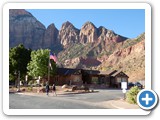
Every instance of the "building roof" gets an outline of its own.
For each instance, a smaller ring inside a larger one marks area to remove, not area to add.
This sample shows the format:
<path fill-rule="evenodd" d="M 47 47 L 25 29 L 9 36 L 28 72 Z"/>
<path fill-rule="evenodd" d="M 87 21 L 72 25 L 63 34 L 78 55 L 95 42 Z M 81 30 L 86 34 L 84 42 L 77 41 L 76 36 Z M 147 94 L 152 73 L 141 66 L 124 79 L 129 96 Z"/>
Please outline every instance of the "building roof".
<path fill-rule="evenodd" d="M 127 75 L 121 70 L 120 70 L 111 75 L 113 77 L 114 77 L 120 74 L 127 77 L 129 76 Z"/>
<path fill-rule="evenodd" d="M 117 72 L 117 70 L 114 70 L 110 71 L 100 71 L 99 75 L 100 74 L 101 75 L 107 75 L 111 76 L 113 74 Z"/>
<path fill-rule="evenodd" d="M 62 75 L 67 75 L 76 74 L 80 74 L 81 72 L 81 70 L 80 69 L 76 69 L 64 68 L 57 68 L 57 74 Z"/>
<path fill-rule="evenodd" d="M 101 72 L 97 70 L 82 70 L 83 72 L 91 75 L 99 74 Z"/>
<path fill-rule="evenodd" d="M 64 68 L 57 68 L 57 74 L 61 75 L 65 75 L 78 74 L 82 74 L 83 73 L 93 75 L 98 74 L 101 72 L 97 70 L 90 70 L 78 69 Z"/>
<path fill-rule="evenodd" d="M 128 77 L 122 70 L 116 71 L 118 70 L 109 71 L 105 71 L 91 70 L 78 69 L 64 68 L 57 68 L 57 74 L 60 75 L 73 75 L 73 74 L 77 75 L 82 74 L 97 75 L 105 75 L 106 77 L 106 75 L 114 77 L 120 74 L 121 75 Z"/>

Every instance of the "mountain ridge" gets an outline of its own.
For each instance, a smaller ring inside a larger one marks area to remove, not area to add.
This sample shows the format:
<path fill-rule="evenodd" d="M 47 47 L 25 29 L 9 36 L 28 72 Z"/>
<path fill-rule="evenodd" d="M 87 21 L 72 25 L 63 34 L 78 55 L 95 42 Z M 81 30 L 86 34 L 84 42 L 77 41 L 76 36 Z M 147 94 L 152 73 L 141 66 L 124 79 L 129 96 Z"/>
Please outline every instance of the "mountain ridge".
<path fill-rule="evenodd" d="M 11 41 L 10 46 L 11 47 L 12 47 L 21 43 L 22 43 L 28 48 L 35 49 L 44 48 L 55 49 L 51 46 L 53 45 L 53 41 L 56 41 L 56 44 L 65 48 L 67 46 L 73 43 L 77 43 L 79 42 L 83 44 L 91 43 L 99 41 L 102 39 L 104 40 L 108 38 L 108 40 L 112 40 L 115 42 L 120 42 L 128 38 L 116 34 L 111 30 L 109 30 L 103 27 L 103 30 L 104 28 L 106 33 L 105 35 L 102 29 L 101 31 L 101 27 L 97 28 L 92 22 L 88 21 L 82 25 L 81 29 L 77 29 L 73 24 L 68 21 L 64 22 L 59 30 L 55 27 L 54 23 L 50 24 L 47 28 L 40 22 L 30 13 L 22 9 L 11 9 L 9 14 L 10 24 L 11 26 L 9 27 L 10 35 L 10 40 L 14 42 L 13 46 Z M 32 45 L 31 42 L 36 42 L 34 41 L 38 42 L 38 47 L 34 47 L 37 45 Z M 48 30 L 50 26 L 54 27 L 52 29 Z M 54 36 L 49 33 L 55 31 L 53 34 L 54 34 Z M 50 47 L 48 43 L 52 43 L 50 45 Z M 23 35 L 24 36 L 19 36 L 19 35 Z M 45 34 L 50 34 L 48 35 Z"/>

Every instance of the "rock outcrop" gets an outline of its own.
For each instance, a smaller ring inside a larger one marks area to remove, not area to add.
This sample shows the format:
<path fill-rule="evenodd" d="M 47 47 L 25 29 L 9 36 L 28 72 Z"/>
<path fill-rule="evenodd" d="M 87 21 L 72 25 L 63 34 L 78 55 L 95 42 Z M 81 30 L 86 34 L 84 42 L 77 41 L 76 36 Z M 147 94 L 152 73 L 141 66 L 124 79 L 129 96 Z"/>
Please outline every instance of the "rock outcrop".
<path fill-rule="evenodd" d="M 131 81 L 144 80 L 145 78 L 145 38 L 143 33 L 142 35 L 137 38 L 138 39 L 133 40 L 129 40 L 124 42 L 123 45 L 109 56 L 103 55 L 99 60 L 102 64 L 100 65 L 98 69 L 105 70 L 109 71 L 107 70 L 122 69 L 129 77 L 129 81 Z"/>
<path fill-rule="evenodd" d="M 65 48 L 71 44 L 76 43 L 80 42 L 79 41 L 79 30 L 72 25 L 74 24 L 72 24 L 68 21 L 64 23 L 63 24 L 59 32 L 58 38 L 60 41 L 60 42 Z"/>
<path fill-rule="evenodd" d="M 101 64 L 101 62 L 95 58 L 87 57 L 89 58 L 78 57 L 77 58 L 69 59 L 65 60 L 64 65 L 64 67 L 69 67 L 74 68 L 72 67 L 77 68 L 82 68 L 83 65 L 83 69 L 84 68 L 96 67 Z"/>
<path fill-rule="evenodd" d="M 51 49 L 55 46 L 59 45 L 60 43 L 60 41 L 58 39 L 58 33 L 59 31 L 58 30 L 53 23 L 51 24 L 50 24 L 45 32 L 45 34 L 43 42 L 43 48 L 47 48 Z"/>
<path fill-rule="evenodd" d="M 94 25 L 94 24 L 90 22 L 86 22 L 82 27 L 80 31 L 80 36 L 79 34 L 80 39 L 80 43 L 84 44 L 96 42 L 98 37 L 97 34 L 97 29 Z"/>
<path fill-rule="evenodd" d="M 28 12 L 22 9 L 10 9 L 9 12 L 9 33 L 10 47 L 12 47 L 16 46 L 21 43 L 25 45 L 25 47 L 35 49 L 41 48 L 42 47 L 42 43 L 44 39 L 45 30 L 46 30 L 45 26 L 41 23 L 33 16 Z"/>

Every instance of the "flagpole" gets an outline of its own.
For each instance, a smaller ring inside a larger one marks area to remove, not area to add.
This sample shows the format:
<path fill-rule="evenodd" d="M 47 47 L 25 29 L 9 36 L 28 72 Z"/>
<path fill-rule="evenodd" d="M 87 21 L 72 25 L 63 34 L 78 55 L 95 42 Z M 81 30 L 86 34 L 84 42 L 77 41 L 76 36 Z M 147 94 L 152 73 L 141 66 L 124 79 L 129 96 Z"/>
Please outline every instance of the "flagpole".
<path fill-rule="evenodd" d="M 50 51 L 49 49 L 49 53 L 48 66 L 48 85 L 50 81 Z"/>

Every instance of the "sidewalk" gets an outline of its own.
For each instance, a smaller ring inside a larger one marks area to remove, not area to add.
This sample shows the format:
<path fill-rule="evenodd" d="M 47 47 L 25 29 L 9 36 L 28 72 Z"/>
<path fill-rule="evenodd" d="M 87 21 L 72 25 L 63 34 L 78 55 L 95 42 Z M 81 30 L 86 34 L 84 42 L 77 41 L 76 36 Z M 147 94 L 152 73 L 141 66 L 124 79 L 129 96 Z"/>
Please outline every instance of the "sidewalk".
<path fill-rule="evenodd" d="M 106 106 L 107 108 L 108 105 L 112 106 L 113 109 L 139 109 L 140 107 L 139 106 L 134 104 L 130 104 L 123 100 L 124 99 L 121 99 L 117 100 L 113 100 L 105 101 L 98 103 L 100 105 L 105 107 Z M 36 93 L 24 92 L 20 92 L 15 94 L 21 94 L 35 96 L 42 96 L 46 97 L 46 93 Z M 66 92 L 58 92 L 58 96 L 61 96 L 69 94 L 84 94 L 86 93 L 82 93 L 68 92 L 70 93 Z M 52 95 L 52 93 L 49 93 L 49 95 Z"/>
<path fill-rule="evenodd" d="M 111 104 L 110 105 L 117 109 L 138 109 L 141 107 L 137 106 L 139 105 L 131 104 L 125 101 L 120 99 L 121 100 L 113 100 L 107 101 Z"/>

